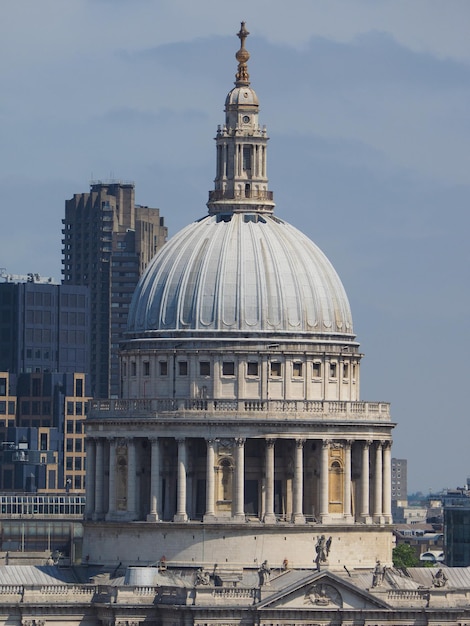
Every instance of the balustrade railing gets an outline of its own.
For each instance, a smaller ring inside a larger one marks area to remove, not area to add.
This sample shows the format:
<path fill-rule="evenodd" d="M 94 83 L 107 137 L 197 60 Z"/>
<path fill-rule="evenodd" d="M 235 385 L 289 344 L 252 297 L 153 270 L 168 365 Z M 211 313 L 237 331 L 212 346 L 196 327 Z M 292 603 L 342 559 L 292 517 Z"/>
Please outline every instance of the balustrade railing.
<path fill-rule="evenodd" d="M 202 398 L 173 398 L 151 399 L 120 399 L 94 400 L 90 402 L 89 418 L 102 418 L 122 416 L 158 417 L 183 416 L 204 418 L 208 415 L 213 415 L 219 418 L 236 416 L 240 419 L 253 417 L 255 413 L 258 418 L 270 418 L 280 413 L 289 413 L 299 419 L 308 419 L 314 416 L 320 419 L 346 419 L 374 421 L 390 421 L 390 404 L 381 402 L 309 400 L 279 400 L 241 399 L 225 400 Z"/>
<path fill-rule="evenodd" d="M 251 189 L 231 190 L 226 189 L 224 190 L 213 190 L 209 192 L 209 201 L 225 200 L 244 199 L 267 200 L 273 201 L 273 191 L 263 190 L 249 188 Z"/>

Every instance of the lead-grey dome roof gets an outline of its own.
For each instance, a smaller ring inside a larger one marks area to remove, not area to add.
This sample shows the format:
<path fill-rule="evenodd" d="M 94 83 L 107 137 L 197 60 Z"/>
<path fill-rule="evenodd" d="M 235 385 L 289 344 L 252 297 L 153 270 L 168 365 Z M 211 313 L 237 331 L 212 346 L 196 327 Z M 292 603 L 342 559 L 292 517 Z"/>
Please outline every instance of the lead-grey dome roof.
<path fill-rule="evenodd" d="M 186 227 L 165 244 L 149 265 L 135 291 L 128 318 L 128 331 L 134 335 L 153 336 L 170 331 L 188 331 L 189 335 L 212 331 L 240 334 L 279 333 L 337 335 L 353 335 L 352 317 L 346 293 L 338 276 L 330 262 L 317 246 L 296 228 L 274 216 L 242 213 L 226 215 L 210 215 Z"/>

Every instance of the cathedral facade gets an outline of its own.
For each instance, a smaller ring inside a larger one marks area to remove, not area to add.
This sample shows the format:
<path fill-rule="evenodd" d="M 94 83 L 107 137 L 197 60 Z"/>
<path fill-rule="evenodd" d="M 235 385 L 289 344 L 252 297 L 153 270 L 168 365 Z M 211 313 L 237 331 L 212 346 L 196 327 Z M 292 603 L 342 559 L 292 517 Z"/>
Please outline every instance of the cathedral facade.
<path fill-rule="evenodd" d="M 216 175 L 214 189 L 209 193 L 208 214 L 176 234 L 153 259 L 137 288 L 129 312 L 127 337 L 121 349 L 122 398 L 94 402 L 87 426 L 87 514 L 84 553 L 91 562 L 108 566 L 119 563 L 148 565 L 162 560 L 183 567 L 212 567 L 216 562 L 233 568 L 254 567 L 263 562 L 305 568 L 318 566 L 316 548 L 322 537 L 328 542 L 328 565 L 335 568 L 374 567 L 376 561 L 391 565 L 391 422 L 389 404 L 360 400 L 360 354 L 346 292 L 330 261 L 308 237 L 276 215 L 267 175 L 267 131 L 260 123 L 258 97 L 250 84 L 245 43 L 247 33 L 244 24 L 238 34 L 240 41 L 235 87 L 226 96 L 224 124 L 218 127 L 216 139 Z"/>

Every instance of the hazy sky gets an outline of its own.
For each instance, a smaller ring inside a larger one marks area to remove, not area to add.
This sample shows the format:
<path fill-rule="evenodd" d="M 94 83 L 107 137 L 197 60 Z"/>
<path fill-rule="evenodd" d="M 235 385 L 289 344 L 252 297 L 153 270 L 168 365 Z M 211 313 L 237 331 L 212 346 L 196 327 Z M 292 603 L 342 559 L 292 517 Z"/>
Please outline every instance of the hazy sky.
<path fill-rule="evenodd" d="M 461 486 L 470 474 L 470 413 L 466 399 L 470 389 L 470 254 L 469 250 L 470 142 L 470 2 L 461 0 L 147 0 L 2 0 L 0 10 L 0 65 L 2 92 L 0 103 L 0 266 L 17 275 L 32 271 L 60 278 L 61 226 L 65 199 L 88 190 L 91 178 L 135 180 L 137 203 L 160 207 L 171 234 L 206 213 L 205 202 L 215 174 L 215 131 L 224 118 L 224 99 L 234 82 L 240 20 L 247 21 L 250 76 L 261 102 L 261 122 L 268 126 L 270 188 L 275 192 L 276 213 L 307 233 L 327 254 L 341 276 L 350 299 L 356 332 L 365 356 L 362 365 L 362 398 L 391 402 L 396 426 L 393 455 L 409 459 L 409 491 Z"/>

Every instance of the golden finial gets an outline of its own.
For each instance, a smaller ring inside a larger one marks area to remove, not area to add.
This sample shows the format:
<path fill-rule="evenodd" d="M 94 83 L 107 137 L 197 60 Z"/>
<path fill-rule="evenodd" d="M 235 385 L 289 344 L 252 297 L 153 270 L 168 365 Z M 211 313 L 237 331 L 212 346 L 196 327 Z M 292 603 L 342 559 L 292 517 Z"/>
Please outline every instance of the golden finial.
<path fill-rule="evenodd" d="M 238 62 L 238 69 L 236 75 L 236 79 L 235 86 L 246 86 L 250 84 L 248 71 L 247 66 L 247 61 L 249 60 L 250 56 L 249 52 L 245 49 L 245 42 L 246 38 L 249 34 L 245 26 L 245 22 L 241 22 L 241 26 L 240 30 L 237 34 L 241 42 L 241 46 L 235 55 Z"/>

